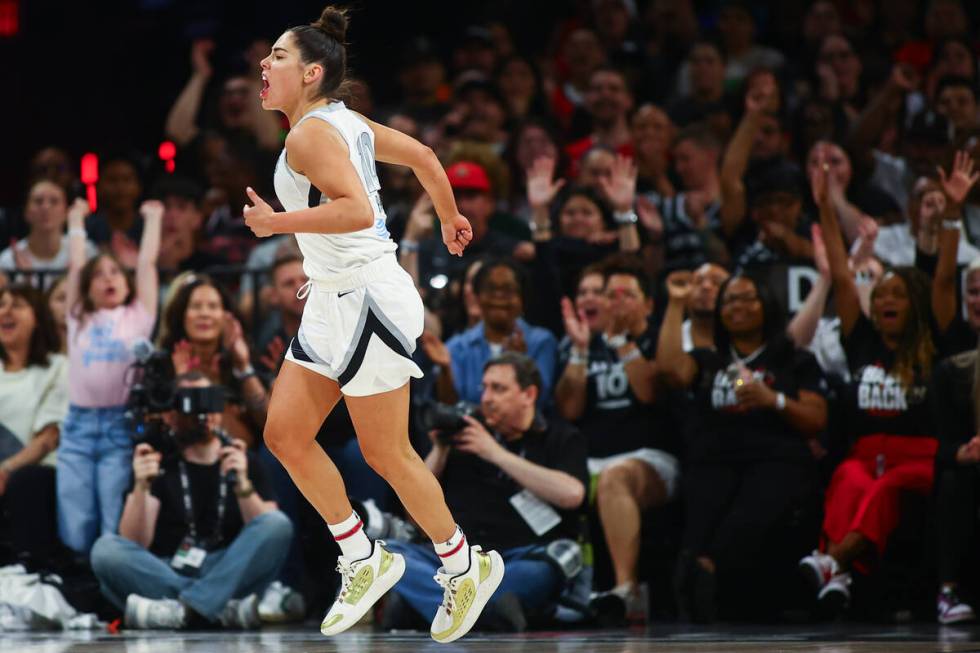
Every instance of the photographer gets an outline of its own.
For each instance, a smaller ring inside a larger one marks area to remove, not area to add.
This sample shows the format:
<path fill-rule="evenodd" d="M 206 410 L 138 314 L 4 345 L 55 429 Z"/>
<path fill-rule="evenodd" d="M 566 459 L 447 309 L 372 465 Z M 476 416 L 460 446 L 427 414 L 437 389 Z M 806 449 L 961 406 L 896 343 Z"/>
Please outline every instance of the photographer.
<path fill-rule="evenodd" d="M 434 447 L 426 459 L 427 466 L 439 478 L 449 506 L 465 533 L 485 546 L 501 552 L 508 570 L 490 605 L 509 594 L 516 597 L 522 610 L 538 611 L 559 593 L 565 580 L 556 566 L 544 559 L 544 546 L 560 538 L 576 538 L 577 531 L 576 513 L 585 499 L 587 479 L 585 439 L 572 427 L 562 422 L 546 422 L 534 407 L 543 382 L 535 363 L 526 356 L 508 351 L 488 361 L 483 370 L 482 421 L 466 415 L 455 432 L 432 434 Z M 431 618 L 442 601 L 441 589 L 430 581 L 432 572 L 441 562 L 428 546 L 395 542 L 389 548 L 405 555 L 408 563 L 404 577 L 392 590 L 424 618 Z M 522 619 L 510 619 L 510 624 L 519 630 Z"/>
<path fill-rule="evenodd" d="M 138 444 L 133 457 L 134 485 L 126 498 L 118 534 L 103 535 L 92 549 L 92 566 L 106 597 L 125 612 L 125 624 L 132 629 L 182 628 L 205 622 L 218 622 L 227 627 L 255 628 L 258 624 L 257 595 L 275 578 L 289 548 L 293 525 L 277 508 L 257 458 L 246 452 L 242 440 L 230 441 L 221 429 L 221 399 L 199 389 L 216 390 L 204 375 L 194 372 L 178 377 L 177 406 L 181 409 L 163 415 L 178 451 L 166 459 L 148 443 Z"/>

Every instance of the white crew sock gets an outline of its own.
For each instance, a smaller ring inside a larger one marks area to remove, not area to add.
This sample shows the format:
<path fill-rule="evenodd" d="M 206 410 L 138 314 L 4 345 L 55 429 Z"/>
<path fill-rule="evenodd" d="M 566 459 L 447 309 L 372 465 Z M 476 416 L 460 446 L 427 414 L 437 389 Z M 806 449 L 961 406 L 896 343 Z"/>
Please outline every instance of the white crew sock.
<path fill-rule="evenodd" d="M 343 556 L 351 561 L 365 559 L 372 554 L 372 545 L 365 533 L 363 522 L 356 512 L 352 512 L 351 516 L 338 524 L 327 524 L 330 531 L 341 550 Z"/>
<path fill-rule="evenodd" d="M 443 568 L 449 573 L 454 575 L 462 573 L 468 570 L 470 563 L 470 553 L 465 536 L 459 526 L 457 525 L 455 532 L 450 539 L 442 543 L 433 543 L 434 548 L 442 563 Z"/>

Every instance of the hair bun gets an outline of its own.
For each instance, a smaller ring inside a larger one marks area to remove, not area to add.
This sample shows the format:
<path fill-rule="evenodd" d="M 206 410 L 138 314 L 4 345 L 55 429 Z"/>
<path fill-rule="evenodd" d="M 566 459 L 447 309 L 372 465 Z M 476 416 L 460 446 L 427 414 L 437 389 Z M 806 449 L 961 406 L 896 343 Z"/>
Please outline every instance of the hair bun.
<path fill-rule="evenodd" d="M 311 26 L 321 31 L 342 44 L 346 43 L 346 34 L 349 22 L 346 9 L 339 8 L 331 5 L 325 8 L 321 14 L 320 18 L 312 23 Z"/>

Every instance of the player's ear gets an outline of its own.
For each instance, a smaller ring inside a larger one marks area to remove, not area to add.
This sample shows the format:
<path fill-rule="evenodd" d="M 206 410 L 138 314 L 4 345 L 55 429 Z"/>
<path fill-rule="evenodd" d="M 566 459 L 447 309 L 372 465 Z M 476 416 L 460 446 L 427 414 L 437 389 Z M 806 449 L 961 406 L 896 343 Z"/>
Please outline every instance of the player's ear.
<path fill-rule="evenodd" d="M 322 64 L 318 63 L 312 63 L 307 65 L 304 74 L 304 83 L 313 84 L 319 83 L 323 76 L 324 70 Z"/>

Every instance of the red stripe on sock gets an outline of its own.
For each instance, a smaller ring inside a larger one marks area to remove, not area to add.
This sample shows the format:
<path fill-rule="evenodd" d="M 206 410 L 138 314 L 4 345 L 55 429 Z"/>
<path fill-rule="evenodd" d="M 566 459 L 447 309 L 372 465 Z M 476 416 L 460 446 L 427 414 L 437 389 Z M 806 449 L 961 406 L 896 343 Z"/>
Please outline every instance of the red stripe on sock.
<path fill-rule="evenodd" d="M 359 520 L 355 526 L 350 530 L 340 535 L 333 537 L 338 542 L 348 538 L 353 535 L 361 529 L 363 525 L 363 521 Z"/>
<path fill-rule="evenodd" d="M 444 554 L 436 554 L 441 558 L 446 558 L 451 556 L 458 552 L 465 544 L 465 537 L 462 537 L 458 545 L 449 552 Z"/>

